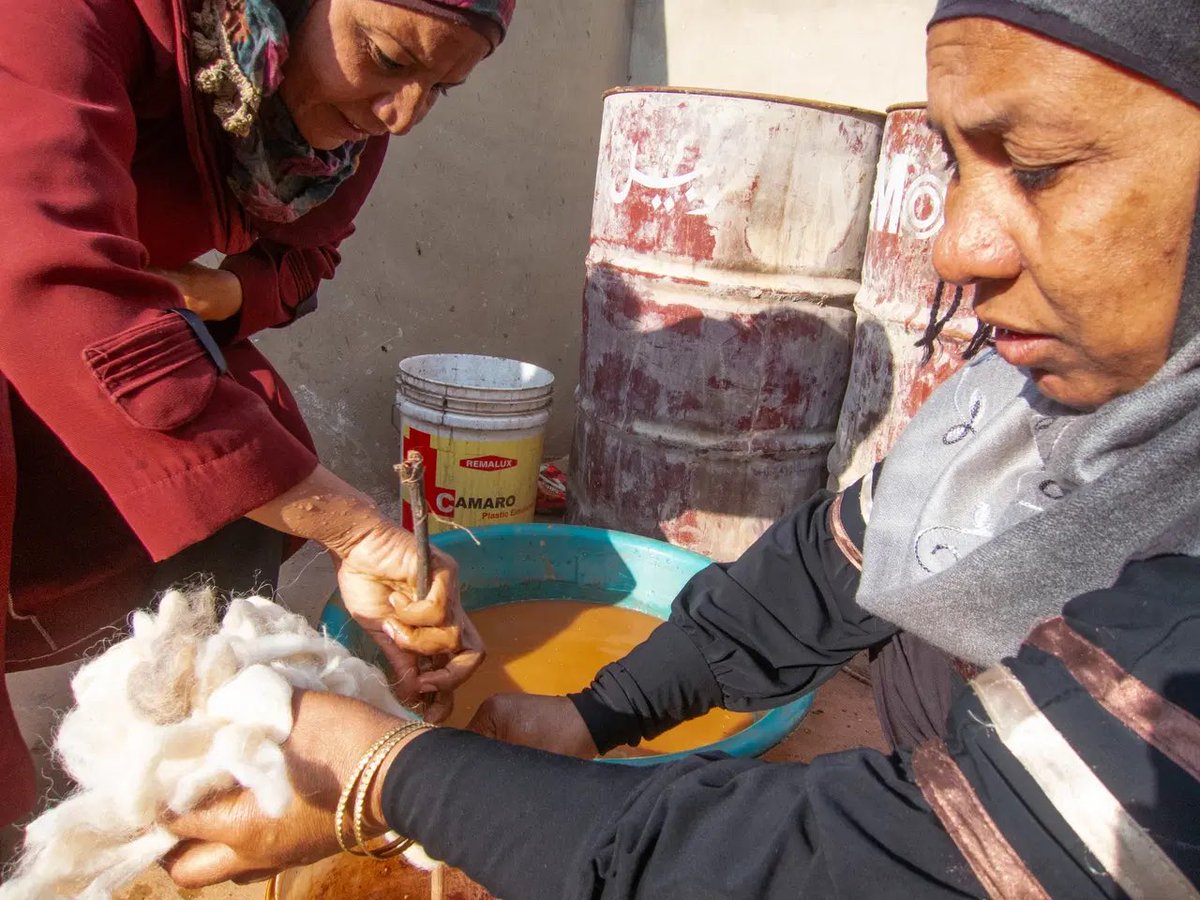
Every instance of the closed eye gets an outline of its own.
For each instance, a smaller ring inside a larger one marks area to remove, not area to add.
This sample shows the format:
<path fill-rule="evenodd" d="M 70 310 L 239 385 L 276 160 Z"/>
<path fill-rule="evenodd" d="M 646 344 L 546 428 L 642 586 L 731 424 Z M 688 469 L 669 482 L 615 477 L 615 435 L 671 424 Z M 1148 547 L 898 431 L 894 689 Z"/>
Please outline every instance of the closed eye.
<path fill-rule="evenodd" d="M 949 179 L 953 181 L 958 178 L 958 160 L 948 139 L 942 136 L 942 144 L 943 150 L 947 158 L 947 163 L 946 168 Z"/>
<path fill-rule="evenodd" d="M 392 73 L 403 70 L 406 66 L 402 63 L 388 56 L 372 41 L 368 39 L 369 51 L 372 58 L 378 66 L 386 72 Z"/>
<path fill-rule="evenodd" d="M 1014 167 L 1012 170 L 1014 178 L 1022 189 L 1028 192 L 1035 192 L 1046 188 L 1052 185 L 1061 171 L 1061 166 L 1046 166 L 1033 168 L 1022 168 Z"/>
<path fill-rule="evenodd" d="M 357 31 L 360 49 L 378 67 L 386 73 L 393 74 L 407 68 L 407 64 L 388 56 L 372 38 L 366 29 L 359 27 Z"/>

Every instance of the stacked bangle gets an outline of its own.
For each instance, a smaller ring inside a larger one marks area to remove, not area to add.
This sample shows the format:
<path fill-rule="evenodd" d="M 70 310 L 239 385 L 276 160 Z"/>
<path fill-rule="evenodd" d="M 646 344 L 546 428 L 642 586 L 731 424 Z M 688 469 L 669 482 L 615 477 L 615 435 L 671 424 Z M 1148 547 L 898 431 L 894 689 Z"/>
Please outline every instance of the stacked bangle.
<path fill-rule="evenodd" d="M 416 721 L 402 724 L 383 735 L 364 754 L 341 793 L 335 813 L 335 833 L 339 844 L 343 851 L 355 855 L 381 859 L 393 857 L 401 853 L 413 844 L 413 840 L 390 831 L 385 835 L 387 843 L 375 848 L 368 848 L 363 818 L 373 781 L 387 756 L 400 742 L 414 733 L 435 727 L 424 722 Z M 346 842 L 346 818 L 353 803 L 353 816 L 351 820 L 351 829 L 355 843 L 351 845 Z"/>

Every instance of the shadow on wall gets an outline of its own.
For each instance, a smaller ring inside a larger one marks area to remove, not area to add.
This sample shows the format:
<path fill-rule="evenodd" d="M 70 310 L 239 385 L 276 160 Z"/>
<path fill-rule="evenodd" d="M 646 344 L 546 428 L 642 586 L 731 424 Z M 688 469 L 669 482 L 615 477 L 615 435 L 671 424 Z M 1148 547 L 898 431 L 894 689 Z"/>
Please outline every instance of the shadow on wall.
<path fill-rule="evenodd" d="M 591 280 L 585 297 L 584 342 L 569 495 L 569 521 L 657 537 L 717 559 L 733 559 L 773 522 L 826 485 L 828 452 L 832 446 L 851 365 L 854 319 L 851 310 L 785 295 L 718 308 L 653 303 L 616 272 Z M 892 365 L 884 339 L 869 342 L 881 351 L 866 362 L 879 380 L 879 396 L 857 414 L 860 433 L 881 421 L 890 406 Z"/>
<path fill-rule="evenodd" d="M 635 0 L 633 7 L 630 49 L 630 71 L 632 83 L 642 85 L 670 85 L 669 68 L 669 57 L 666 22 L 665 0 Z"/>

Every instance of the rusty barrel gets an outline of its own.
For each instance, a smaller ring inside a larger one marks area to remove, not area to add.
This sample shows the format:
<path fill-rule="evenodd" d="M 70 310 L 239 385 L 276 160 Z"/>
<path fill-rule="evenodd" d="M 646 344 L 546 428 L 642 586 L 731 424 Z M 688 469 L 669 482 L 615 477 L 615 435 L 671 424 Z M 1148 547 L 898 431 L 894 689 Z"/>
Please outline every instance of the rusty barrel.
<path fill-rule="evenodd" d="M 822 485 L 850 365 L 853 324 L 852 299 L 858 288 L 872 183 L 882 132 L 882 114 L 784 98 L 675 89 L 620 89 L 606 94 L 583 303 L 583 344 L 568 505 L 568 521 L 641 533 L 720 559 L 733 559 L 789 507 Z"/>
<path fill-rule="evenodd" d="M 876 179 L 860 289 L 853 303 L 857 317 L 853 361 L 834 446 L 829 458 L 830 486 L 840 490 L 858 479 L 887 454 L 913 416 L 935 388 L 963 365 L 962 353 L 977 329 L 971 310 L 971 288 L 964 292 L 957 311 L 948 319 L 927 363 L 924 349 L 916 345 L 925 332 L 940 284 L 932 263 L 933 240 L 942 225 L 950 170 L 941 138 L 928 127 L 923 103 L 889 107 Z M 955 286 L 945 285 L 940 295 L 940 318 L 947 315 L 955 298 Z"/>

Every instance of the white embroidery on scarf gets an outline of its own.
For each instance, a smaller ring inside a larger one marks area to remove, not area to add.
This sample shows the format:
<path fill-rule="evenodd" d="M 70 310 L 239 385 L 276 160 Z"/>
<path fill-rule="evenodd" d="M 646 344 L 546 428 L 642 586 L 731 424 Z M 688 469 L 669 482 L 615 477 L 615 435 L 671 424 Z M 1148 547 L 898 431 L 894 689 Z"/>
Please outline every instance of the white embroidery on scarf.
<path fill-rule="evenodd" d="M 985 409 L 985 401 L 981 392 L 976 389 L 971 392 L 968 402 L 969 406 L 967 410 L 963 411 L 956 396 L 954 405 L 958 411 L 965 416 L 964 420 L 948 429 L 944 434 L 942 440 L 948 446 L 956 444 L 978 433 L 978 428 L 982 425 Z"/>

